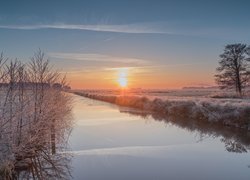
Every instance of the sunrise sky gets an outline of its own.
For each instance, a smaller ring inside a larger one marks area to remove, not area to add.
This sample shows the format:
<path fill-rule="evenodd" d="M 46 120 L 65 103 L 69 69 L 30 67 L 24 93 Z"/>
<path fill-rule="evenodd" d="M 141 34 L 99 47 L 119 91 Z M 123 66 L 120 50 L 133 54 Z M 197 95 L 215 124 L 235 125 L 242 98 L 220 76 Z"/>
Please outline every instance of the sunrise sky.
<path fill-rule="evenodd" d="M 6 56 L 27 61 L 38 48 L 42 48 L 56 68 L 63 72 L 67 72 L 67 76 L 72 88 L 114 88 L 125 86 L 132 88 L 179 88 L 185 86 L 204 86 L 215 85 L 213 76 L 218 62 L 218 57 L 227 43 L 250 43 L 250 0 L 212 0 L 208 1 L 198 0 L 171 0 L 93 0 L 89 1 L 81 0 L 49 0 L 38 1 L 32 0 L 10 1 L 1 1 L 0 10 L 0 49 Z"/>

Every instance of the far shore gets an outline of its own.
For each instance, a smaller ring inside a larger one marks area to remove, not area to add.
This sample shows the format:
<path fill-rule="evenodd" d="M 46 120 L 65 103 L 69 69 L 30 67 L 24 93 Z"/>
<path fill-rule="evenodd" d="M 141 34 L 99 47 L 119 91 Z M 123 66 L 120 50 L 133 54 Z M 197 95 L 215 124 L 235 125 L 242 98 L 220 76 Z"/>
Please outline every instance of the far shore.
<path fill-rule="evenodd" d="M 119 105 L 120 106 L 130 107 L 133 108 L 163 115 L 167 117 L 177 117 L 194 120 L 220 124 L 226 126 L 244 129 L 250 131 L 250 99 L 226 98 L 213 98 L 209 97 L 205 98 L 201 96 L 202 97 L 183 97 L 173 98 L 165 97 L 162 95 L 149 97 L 144 94 L 141 94 L 137 96 L 134 94 L 130 95 L 122 94 L 103 93 L 91 91 L 83 90 L 70 91 L 77 95 L 97 100 Z"/>

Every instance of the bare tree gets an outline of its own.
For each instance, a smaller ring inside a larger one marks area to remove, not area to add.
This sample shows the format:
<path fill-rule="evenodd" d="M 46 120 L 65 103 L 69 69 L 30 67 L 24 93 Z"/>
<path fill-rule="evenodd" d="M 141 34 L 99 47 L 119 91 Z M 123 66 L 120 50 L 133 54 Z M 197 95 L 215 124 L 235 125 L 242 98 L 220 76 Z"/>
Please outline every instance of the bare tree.
<path fill-rule="evenodd" d="M 220 55 L 219 67 L 217 69 L 217 74 L 215 75 L 216 81 L 221 88 L 235 88 L 237 94 L 241 96 L 244 88 L 249 85 L 250 71 L 250 66 L 249 51 L 250 47 L 249 47 L 245 44 L 228 44 L 230 45 L 226 45 L 223 54 Z"/>
<path fill-rule="evenodd" d="M 64 157 L 56 153 L 56 149 L 61 152 L 66 146 L 66 136 L 70 131 L 71 123 L 70 119 L 71 103 L 71 99 L 69 95 L 63 91 L 63 88 L 56 88 L 52 86 L 56 84 L 62 87 L 66 84 L 65 78 L 51 67 L 48 60 L 40 49 L 34 55 L 31 59 L 30 63 L 24 64 L 19 60 L 9 61 L 0 53 L 0 179 L 50 179 L 53 176 L 58 179 L 63 179 L 62 177 L 67 175 L 62 172 L 64 165 L 67 167 L 66 161 L 63 161 Z M 21 175 L 28 173 L 26 178 Z M 55 169 L 54 174 L 51 168 Z"/>

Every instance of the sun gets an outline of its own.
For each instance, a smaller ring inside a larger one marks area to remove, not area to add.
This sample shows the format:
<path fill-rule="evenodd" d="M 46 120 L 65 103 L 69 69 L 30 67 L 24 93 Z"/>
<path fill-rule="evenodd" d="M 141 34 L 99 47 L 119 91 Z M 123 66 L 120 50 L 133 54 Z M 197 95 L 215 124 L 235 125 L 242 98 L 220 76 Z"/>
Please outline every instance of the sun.
<path fill-rule="evenodd" d="M 119 68 L 118 73 L 118 79 L 117 80 L 120 87 L 123 88 L 127 87 L 128 83 L 128 77 L 127 79 L 128 73 L 128 69 L 126 68 Z"/>
<path fill-rule="evenodd" d="M 119 77 L 118 82 L 121 88 L 122 87 L 123 88 L 127 86 L 127 78 L 121 77 Z"/>

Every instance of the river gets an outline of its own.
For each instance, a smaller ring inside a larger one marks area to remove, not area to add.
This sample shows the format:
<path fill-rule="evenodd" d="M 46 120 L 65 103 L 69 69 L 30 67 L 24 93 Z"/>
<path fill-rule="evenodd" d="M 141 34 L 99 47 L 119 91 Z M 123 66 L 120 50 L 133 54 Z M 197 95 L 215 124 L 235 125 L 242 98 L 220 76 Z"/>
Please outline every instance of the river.
<path fill-rule="evenodd" d="M 210 124 L 194 123 L 190 120 L 185 120 L 165 119 L 156 115 L 150 115 L 145 112 L 141 112 L 107 103 L 73 95 L 74 103 L 73 110 L 74 124 L 72 132 L 69 138 L 69 146 L 73 154 L 71 165 L 72 167 L 72 178 L 79 180 L 159 180 L 174 179 L 178 180 L 195 179 L 211 179 L 215 180 L 220 179 L 234 180 L 236 179 L 249 180 L 250 176 L 250 133 L 242 130 L 237 130 L 226 127 L 218 127 Z"/>

